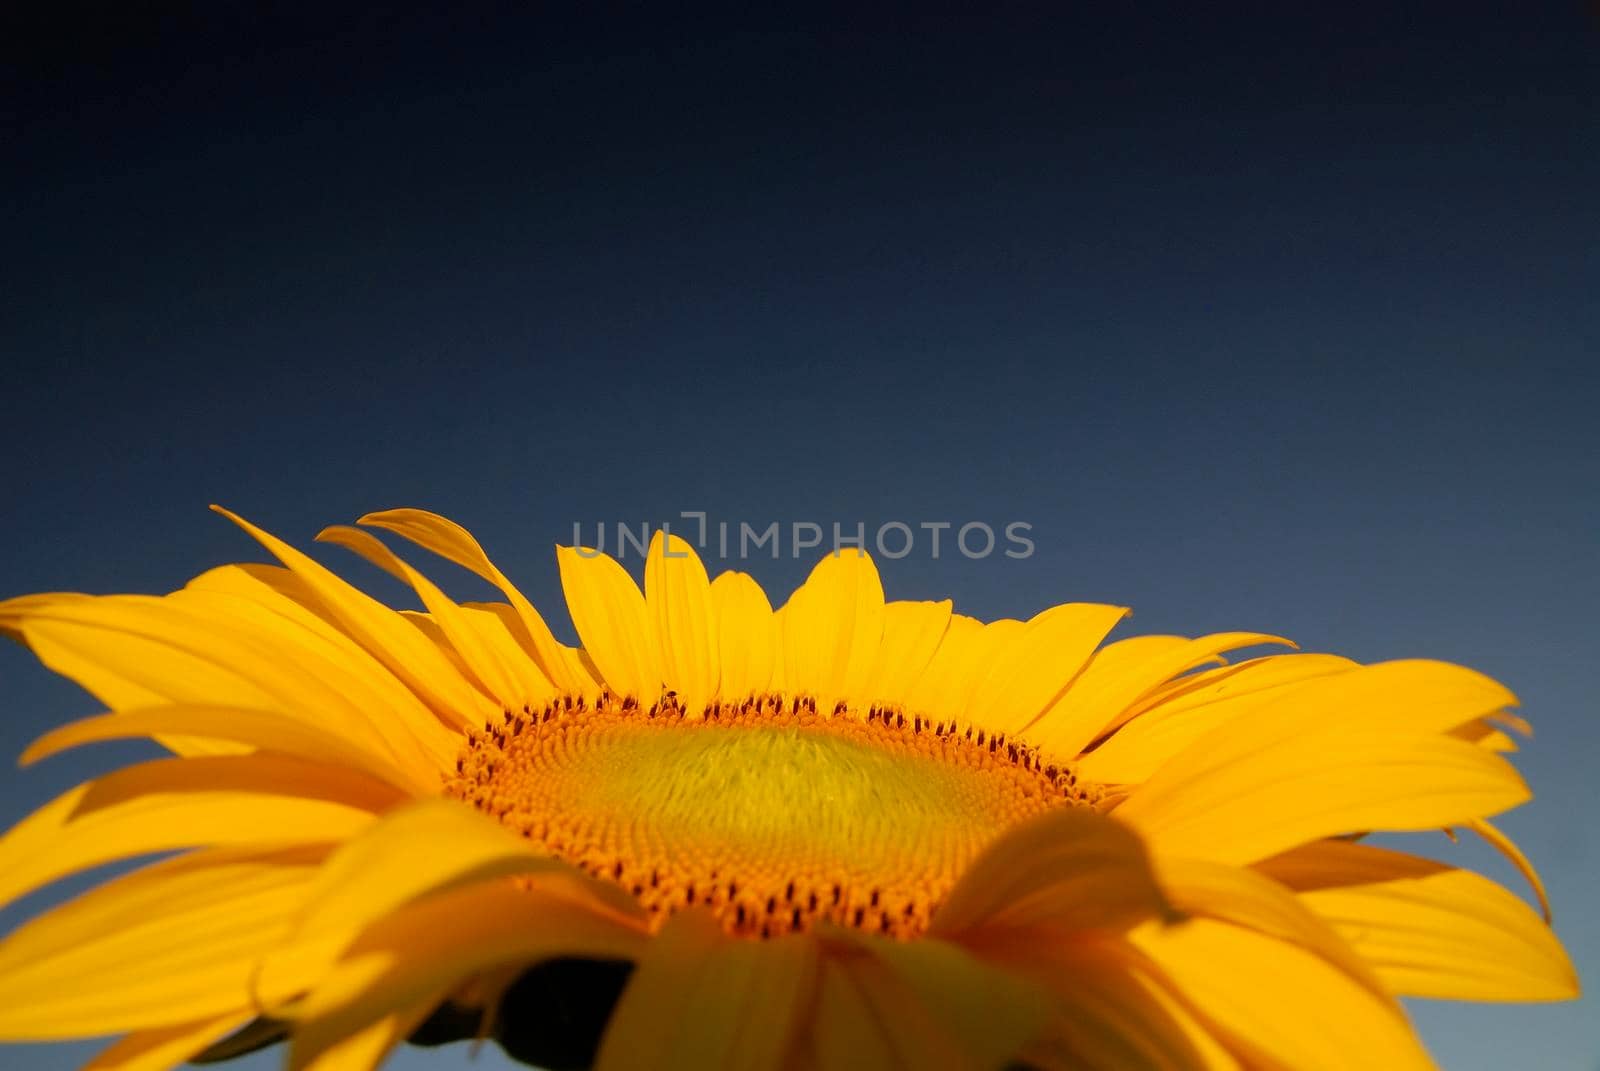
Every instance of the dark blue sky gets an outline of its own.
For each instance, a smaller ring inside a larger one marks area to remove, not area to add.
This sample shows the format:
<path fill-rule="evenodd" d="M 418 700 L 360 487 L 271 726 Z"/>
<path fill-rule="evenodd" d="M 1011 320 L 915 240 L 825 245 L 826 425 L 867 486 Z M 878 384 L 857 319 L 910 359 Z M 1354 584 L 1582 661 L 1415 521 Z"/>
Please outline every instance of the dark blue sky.
<path fill-rule="evenodd" d="M 1540 799 L 1505 822 L 1549 872 L 1561 933 L 1590 974 L 1600 967 L 1592 761 L 1598 757 L 1593 609 L 1600 601 L 1600 312 L 1600 69 L 1596 26 L 1574 3 L 1483 13 L 1456 4 L 1310 15 L 1272 9 L 1043 16 L 1016 6 L 990 18 L 863 15 L 759 23 L 496 11 L 433 17 L 208 14 L 4 19 L 0 427 L 1 595 L 48 589 L 161 591 L 254 547 L 204 506 L 219 500 L 294 541 L 378 507 L 424 505 L 466 522 L 537 601 L 558 606 L 552 546 L 582 524 L 673 520 L 684 509 L 737 523 L 1027 522 L 1037 549 L 1026 561 L 914 553 L 883 568 L 891 597 L 953 596 L 970 613 L 1017 617 L 1074 597 L 1133 604 L 1140 632 L 1259 628 L 1364 659 L 1419 655 L 1469 662 L 1509 682 L 1540 731 L 1522 757 Z M 1428 1039 L 1446 1068 L 1596 1068 L 1600 1036 L 1588 1008 L 1417 1008 Z M 4 753 L 94 703 L 8 647 L 0 651 Z M 106 748 L 5 776 L 0 822 L 127 753 Z M 768 587 L 787 590 L 810 561 L 745 562 Z M 30 1068 L 69 1067 L 83 1049 L 26 1049 Z M 1504 874 L 1491 859 L 1440 842 L 1438 852 Z"/>

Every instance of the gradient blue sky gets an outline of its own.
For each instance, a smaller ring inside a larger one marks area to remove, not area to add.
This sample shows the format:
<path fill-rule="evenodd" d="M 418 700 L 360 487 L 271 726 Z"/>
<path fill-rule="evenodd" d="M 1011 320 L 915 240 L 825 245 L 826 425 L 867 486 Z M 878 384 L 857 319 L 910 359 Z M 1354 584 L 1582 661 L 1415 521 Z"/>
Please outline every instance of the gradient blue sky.
<path fill-rule="evenodd" d="M 967 613 L 1022 617 L 1067 598 L 1132 604 L 1137 632 L 1261 629 L 1364 660 L 1423 655 L 1473 664 L 1513 686 L 1539 733 L 1519 758 L 1539 798 L 1504 821 L 1548 876 L 1560 931 L 1585 974 L 1599 973 L 1594 606 L 1600 603 L 1600 313 L 1597 31 L 1575 5 L 1525 6 L 1496 16 L 1425 4 L 1402 13 L 1042 16 L 1017 8 L 992 18 L 853 16 L 831 22 L 650 25 L 631 15 L 559 18 L 491 9 L 439 18 L 217 14 L 147 19 L 103 12 L 70 28 L 7 14 L 0 338 L 3 347 L 0 596 L 40 590 L 165 591 L 213 564 L 260 555 L 205 504 L 219 500 L 294 541 L 378 507 L 424 505 L 465 522 L 536 602 L 559 607 L 553 548 L 582 524 L 671 520 L 687 509 L 738 523 L 1028 522 L 1037 548 L 1027 560 L 914 554 L 882 566 L 890 597 L 952 597 Z M 1425 1037 L 1447 1070 L 1600 1067 L 1600 1022 L 1585 1003 L 1547 1007 L 1414 1006 Z M 8 645 L 0 648 L 0 754 L 96 705 Z M 96 771 L 145 752 L 133 746 L 90 749 L 0 779 L 0 825 Z M 93 1045 L 0 1049 L 0 1063 L 42 1071 L 76 1067 Z M 786 591 L 810 561 L 746 562 L 768 587 Z M 1514 881 L 1486 852 L 1438 839 L 1433 851 Z M 0 913 L 1 930 L 84 884 L 71 881 Z M 407 1053 L 398 1068 L 466 1066 Z M 370 568 L 349 574 L 393 595 Z"/>

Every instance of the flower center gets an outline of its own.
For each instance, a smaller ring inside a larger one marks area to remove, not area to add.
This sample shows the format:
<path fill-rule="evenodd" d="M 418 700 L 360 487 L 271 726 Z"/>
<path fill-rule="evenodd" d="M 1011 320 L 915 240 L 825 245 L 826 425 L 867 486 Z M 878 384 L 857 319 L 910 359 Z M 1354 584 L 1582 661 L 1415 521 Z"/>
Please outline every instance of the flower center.
<path fill-rule="evenodd" d="M 709 906 L 730 933 L 762 937 L 805 928 L 820 920 L 908 938 L 921 933 L 944 896 L 977 854 L 1010 825 L 1053 807 L 1094 804 L 1094 790 L 1078 784 L 1072 770 L 1044 765 L 1034 751 L 978 731 L 876 708 L 864 718 L 852 712 L 819 713 L 811 700 L 769 696 L 711 708 L 704 718 L 689 719 L 672 698 L 645 711 L 630 701 L 564 702 L 471 733 L 445 791 L 493 816 L 560 858 L 627 888 L 658 921 L 685 905 Z"/>

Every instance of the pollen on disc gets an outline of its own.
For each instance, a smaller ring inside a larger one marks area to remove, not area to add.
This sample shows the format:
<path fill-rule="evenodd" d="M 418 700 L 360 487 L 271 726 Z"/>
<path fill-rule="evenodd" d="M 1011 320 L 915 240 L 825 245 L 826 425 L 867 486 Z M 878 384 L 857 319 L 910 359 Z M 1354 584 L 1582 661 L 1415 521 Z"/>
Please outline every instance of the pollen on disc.
<path fill-rule="evenodd" d="M 1095 802 L 1069 769 L 1044 765 L 1036 754 L 1002 738 L 892 710 L 818 712 L 810 699 L 770 695 L 713 707 L 692 718 L 671 700 L 650 709 L 605 699 L 596 706 L 563 701 L 536 712 L 513 713 L 471 735 L 445 791 L 495 817 L 553 854 L 630 891 L 659 922 L 685 905 L 707 905 L 730 933 L 759 937 L 808 928 L 819 920 L 909 939 L 923 931 L 941 900 L 975 856 L 1009 826 L 1049 809 Z"/>

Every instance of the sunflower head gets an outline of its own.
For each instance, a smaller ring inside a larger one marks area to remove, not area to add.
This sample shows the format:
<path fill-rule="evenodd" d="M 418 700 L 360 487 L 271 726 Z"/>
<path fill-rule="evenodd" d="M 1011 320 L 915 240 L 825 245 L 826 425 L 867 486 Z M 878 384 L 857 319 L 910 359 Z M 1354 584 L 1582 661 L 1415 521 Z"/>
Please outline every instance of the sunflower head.
<path fill-rule="evenodd" d="M 558 548 L 558 565 L 579 647 L 566 644 L 465 530 L 423 510 L 391 510 L 321 533 L 406 582 L 421 608 L 392 610 L 287 543 L 228 513 L 278 564 L 220 566 L 166 596 L 47 594 L 0 602 L 0 627 L 99 698 L 108 711 L 45 735 L 24 760 L 99 740 L 150 736 L 172 756 L 115 771 L 51 801 L 0 839 L 0 896 L 11 899 L 86 867 L 178 850 L 39 916 L 0 943 L 0 1037 L 23 1041 L 123 1033 L 96 1065 L 157 1069 L 285 1038 L 290 1068 L 373 1068 L 396 1045 L 487 1032 L 530 1061 L 611 1069 L 663 1067 L 1418 1068 L 1431 1066 L 1396 997 L 1539 1001 L 1574 996 L 1577 979 L 1550 927 L 1516 895 L 1465 869 L 1361 842 L 1364 833 L 1472 829 L 1508 854 L 1544 897 L 1533 868 L 1488 819 L 1530 797 L 1511 764 L 1514 696 L 1461 666 L 1415 660 L 1366 666 L 1324 654 L 1234 652 L 1288 641 L 1256 632 L 1109 639 L 1125 608 L 1065 602 L 1023 620 L 976 621 L 944 602 L 887 601 L 873 560 L 855 549 L 827 556 L 778 610 L 747 574 L 711 576 L 684 540 L 656 535 L 639 585 L 616 560 L 583 548 Z M 458 602 L 371 532 L 383 529 L 466 568 L 498 591 L 494 601 Z"/>

